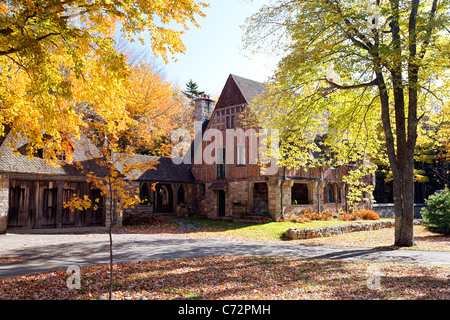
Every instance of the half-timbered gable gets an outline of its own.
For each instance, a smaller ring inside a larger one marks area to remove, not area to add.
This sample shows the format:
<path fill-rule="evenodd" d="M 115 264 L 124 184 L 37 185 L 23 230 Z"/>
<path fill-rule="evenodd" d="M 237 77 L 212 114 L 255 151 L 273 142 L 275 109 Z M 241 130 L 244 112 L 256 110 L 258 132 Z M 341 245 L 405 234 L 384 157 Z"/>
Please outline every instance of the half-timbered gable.
<path fill-rule="evenodd" d="M 267 216 L 277 220 L 284 214 L 298 213 L 303 209 L 317 211 L 347 209 L 346 199 L 347 187 L 341 179 L 351 166 L 344 166 L 337 168 L 320 168 L 310 167 L 295 169 L 276 168 L 269 173 L 263 171 L 255 159 L 261 159 L 257 132 L 258 128 L 249 128 L 242 125 L 246 118 L 249 104 L 259 95 L 266 90 L 265 84 L 230 74 L 203 133 L 202 146 L 202 162 L 192 164 L 192 172 L 199 186 L 198 213 L 213 218 L 256 220 L 258 217 Z M 196 108 L 202 108 L 202 97 L 196 101 Z"/>

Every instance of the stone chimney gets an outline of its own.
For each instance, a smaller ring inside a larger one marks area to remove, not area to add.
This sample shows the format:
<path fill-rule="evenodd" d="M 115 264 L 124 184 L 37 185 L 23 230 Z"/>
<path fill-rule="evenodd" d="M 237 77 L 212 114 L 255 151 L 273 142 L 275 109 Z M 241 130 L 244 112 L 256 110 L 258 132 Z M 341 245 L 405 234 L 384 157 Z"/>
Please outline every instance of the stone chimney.
<path fill-rule="evenodd" d="M 203 94 L 199 98 L 195 99 L 195 112 L 194 121 L 198 121 L 202 123 L 202 129 L 204 130 L 212 114 L 215 107 L 215 101 L 211 99 L 210 99 L 209 95 Z"/>

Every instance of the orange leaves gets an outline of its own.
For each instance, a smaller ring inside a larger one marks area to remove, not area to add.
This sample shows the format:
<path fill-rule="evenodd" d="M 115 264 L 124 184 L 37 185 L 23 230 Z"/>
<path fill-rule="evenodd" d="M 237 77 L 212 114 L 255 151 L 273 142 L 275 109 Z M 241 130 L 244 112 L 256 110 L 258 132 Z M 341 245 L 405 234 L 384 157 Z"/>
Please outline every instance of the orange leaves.
<path fill-rule="evenodd" d="M 357 214 L 350 214 L 345 211 L 341 211 L 343 212 L 339 212 L 338 217 L 340 220 L 347 221 L 357 220 L 359 218 L 355 215 Z"/>
<path fill-rule="evenodd" d="M 321 213 L 313 212 L 315 211 L 310 211 L 304 208 L 299 215 L 292 215 L 284 219 L 283 221 L 299 222 L 303 223 L 304 222 L 309 222 L 312 220 L 316 220 L 325 221 L 333 219 L 333 214 L 331 210 L 326 211 Z M 344 221 L 348 221 L 360 219 L 367 220 L 380 220 L 378 214 L 371 210 L 358 210 L 354 213 L 350 214 L 344 211 L 338 211 L 337 218 Z"/>
<path fill-rule="evenodd" d="M 129 39 L 133 35 L 145 32 L 150 34 L 150 42 L 156 54 L 161 54 L 167 62 L 168 55 L 184 51 L 179 31 L 175 31 L 173 24 L 165 28 L 158 26 L 159 22 L 181 24 L 186 30 L 188 21 L 198 27 L 196 19 L 205 15 L 201 10 L 207 5 L 192 0 L 174 1 L 104 1 L 70 0 L 62 2 L 20 0 L 0 5 L 0 71 L 0 123 L 10 124 L 16 131 L 29 140 L 34 149 L 43 148 L 42 134 L 46 133 L 54 137 L 49 148 L 70 153 L 60 136 L 64 134 L 79 137 L 80 127 L 89 126 L 89 121 L 96 117 L 105 123 L 105 133 L 115 135 L 119 132 L 124 132 L 137 125 L 134 118 L 129 116 L 126 107 L 128 92 L 130 88 L 128 80 L 129 71 L 124 55 L 117 52 L 113 45 L 116 23 L 121 22 L 123 36 Z M 167 105 L 166 101 L 172 101 L 173 89 L 166 96 L 155 101 L 164 101 L 161 105 Z M 74 18 L 79 19 L 78 23 L 74 23 Z M 31 156 L 34 150 L 29 150 Z M 167 124 L 169 119 L 162 122 Z"/>
<path fill-rule="evenodd" d="M 90 208 L 92 205 L 92 201 L 87 194 L 82 197 L 84 198 L 80 198 L 77 194 L 73 194 L 71 198 L 68 201 L 64 203 L 63 207 L 65 208 L 69 208 L 72 212 L 76 210 L 84 210 Z M 98 201 L 99 200 L 95 201 L 98 202 Z"/>
<path fill-rule="evenodd" d="M 338 218 L 344 221 L 348 221 L 360 219 L 367 220 L 379 220 L 380 218 L 378 214 L 372 210 L 368 210 L 364 209 L 366 210 L 358 210 L 354 213 L 350 214 L 344 211 L 338 214 Z"/>
<path fill-rule="evenodd" d="M 358 210 L 357 212 L 356 210 L 356 215 L 360 218 L 366 220 L 379 220 L 380 218 L 378 214 L 372 210 Z"/>
<path fill-rule="evenodd" d="M 308 210 L 304 207 L 299 215 L 294 214 L 292 215 L 283 219 L 283 221 L 296 222 L 302 223 L 309 222 L 312 220 L 326 221 L 334 219 L 333 218 L 333 214 L 331 210 L 330 210 L 320 213 Z"/>
<path fill-rule="evenodd" d="M 134 123 L 130 124 L 128 130 L 121 133 L 122 143 L 137 150 L 155 155 L 167 155 L 171 149 L 171 145 L 170 132 L 184 125 L 188 125 L 192 126 L 192 120 L 187 112 L 188 108 L 183 96 L 169 83 L 164 80 L 150 65 L 146 63 L 131 66 L 127 96 L 126 109 Z"/>
<path fill-rule="evenodd" d="M 215 257 L 188 258 L 122 263 L 114 266 L 114 298 L 122 300 L 133 300 L 143 297 L 148 299 L 167 300 L 172 299 L 235 300 L 239 299 L 252 300 L 290 299 L 298 300 L 325 299 L 336 300 L 347 299 L 410 299 L 414 300 L 419 299 L 445 300 L 448 295 L 448 287 L 447 283 L 448 267 L 426 266 L 391 263 L 346 262 L 331 260 L 309 260 L 268 257 L 236 256 L 219 256 Z M 77 290 L 69 290 L 66 286 L 67 273 L 60 271 L 4 279 L 0 279 L 0 299 L 5 300 L 19 299 L 52 300 L 74 299 L 95 300 L 104 295 L 108 284 L 107 274 L 108 266 L 81 267 L 81 288 Z M 380 291 L 368 288 L 367 282 L 374 269 L 379 270 L 380 282 Z"/>

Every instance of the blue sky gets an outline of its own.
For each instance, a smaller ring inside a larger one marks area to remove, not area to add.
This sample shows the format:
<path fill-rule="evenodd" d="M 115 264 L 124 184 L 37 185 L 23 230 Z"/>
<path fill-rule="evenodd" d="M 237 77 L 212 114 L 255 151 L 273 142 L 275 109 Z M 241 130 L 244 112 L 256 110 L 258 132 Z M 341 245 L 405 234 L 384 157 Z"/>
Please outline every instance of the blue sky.
<path fill-rule="evenodd" d="M 174 56 L 178 59 L 177 63 L 171 60 L 166 66 L 161 58 L 156 60 L 163 66 L 166 79 L 183 89 L 190 78 L 197 83 L 200 89 L 214 97 L 218 97 L 229 74 L 234 74 L 254 80 L 264 82 L 271 74 L 277 61 L 268 55 L 260 54 L 250 57 L 243 52 L 242 40 L 243 30 L 239 27 L 244 23 L 246 18 L 257 12 L 262 5 L 267 4 L 269 0 L 202 0 L 210 3 L 210 8 L 205 9 L 206 17 L 198 19 L 201 29 L 193 27 L 185 33 L 182 39 L 186 47 L 186 53 Z M 138 50 L 146 50 L 136 41 L 133 45 Z"/>

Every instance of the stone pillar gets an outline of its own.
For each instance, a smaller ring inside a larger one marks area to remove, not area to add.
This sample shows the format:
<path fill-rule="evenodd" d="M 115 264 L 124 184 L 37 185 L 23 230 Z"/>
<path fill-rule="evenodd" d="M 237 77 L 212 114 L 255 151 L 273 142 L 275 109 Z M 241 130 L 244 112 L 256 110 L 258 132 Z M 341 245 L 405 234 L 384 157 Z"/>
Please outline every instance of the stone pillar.
<path fill-rule="evenodd" d="M 281 189 L 279 185 L 277 184 L 278 180 L 274 180 L 276 181 L 270 181 L 267 183 L 268 187 L 268 205 L 270 214 L 272 217 L 274 221 L 278 221 L 281 217 L 281 208 L 280 191 Z"/>
<path fill-rule="evenodd" d="M 7 218 L 9 206 L 9 174 L 2 173 L 1 175 L 0 173 L 0 234 L 6 233 L 7 223 Z"/>
<path fill-rule="evenodd" d="M 279 221 L 282 215 L 282 207 L 285 209 L 291 205 L 291 189 L 294 181 L 288 180 L 284 181 L 280 180 L 275 180 L 267 182 L 268 188 L 269 211 L 274 221 Z M 281 202 L 281 197 L 283 197 L 283 202 Z M 283 193 L 280 192 L 283 188 Z"/>
<path fill-rule="evenodd" d="M 123 210 L 121 211 L 118 210 L 119 205 L 117 202 L 119 200 L 113 200 L 111 199 L 107 196 L 105 196 L 105 227 L 109 228 L 111 225 L 111 213 L 113 216 L 113 226 L 122 226 L 123 214 Z M 110 211 L 110 207 L 111 201 L 116 201 L 115 205 L 113 204 L 112 208 L 113 212 Z"/>
<path fill-rule="evenodd" d="M 173 195 L 173 205 L 172 203 L 173 208 L 173 212 L 177 217 L 179 216 L 178 207 L 178 191 L 181 185 L 180 183 L 179 183 L 170 184 L 170 185 L 172 189 Z"/>

